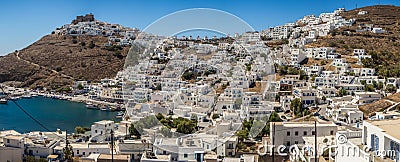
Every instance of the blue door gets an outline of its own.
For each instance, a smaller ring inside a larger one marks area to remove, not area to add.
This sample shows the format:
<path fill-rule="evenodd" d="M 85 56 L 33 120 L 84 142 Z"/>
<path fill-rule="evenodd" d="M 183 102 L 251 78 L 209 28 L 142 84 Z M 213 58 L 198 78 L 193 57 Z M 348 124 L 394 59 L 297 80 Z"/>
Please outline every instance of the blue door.
<path fill-rule="evenodd" d="M 378 152 L 379 148 L 379 137 L 377 136 L 375 136 L 375 150 L 377 150 Z"/>
<path fill-rule="evenodd" d="M 375 143 L 374 145 L 375 141 L 375 135 L 373 134 L 371 134 L 371 140 L 370 149 L 371 147 L 372 151 L 375 151 Z"/>

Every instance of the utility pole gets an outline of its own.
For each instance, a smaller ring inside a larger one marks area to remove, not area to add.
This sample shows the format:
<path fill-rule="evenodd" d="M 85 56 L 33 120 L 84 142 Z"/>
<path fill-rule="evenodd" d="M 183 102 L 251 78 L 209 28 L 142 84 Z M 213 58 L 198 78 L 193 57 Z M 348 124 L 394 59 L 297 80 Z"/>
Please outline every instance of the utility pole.
<path fill-rule="evenodd" d="M 315 139 L 315 146 L 314 146 L 315 148 L 314 157 L 315 155 L 314 159 L 315 157 L 315 162 L 319 161 L 317 159 L 317 121 L 315 121 L 314 123 L 315 135 L 314 133 Z"/>
<path fill-rule="evenodd" d="M 275 150 L 274 152 L 275 146 L 275 131 L 276 133 L 275 126 L 275 122 L 273 122 L 273 130 L 272 145 L 273 149 L 272 150 L 272 162 L 275 162 Z"/>
<path fill-rule="evenodd" d="M 126 137 L 124 138 L 128 139 L 128 125 L 127 127 L 128 123 L 126 123 Z"/>
<path fill-rule="evenodd" d="M 113 156 L 114 146 L 114 133 L 112 129 L 111 130 L 111 158 L 112 156 L 111 162 L 115 162 L 112 160 L 114 160 Z"/>

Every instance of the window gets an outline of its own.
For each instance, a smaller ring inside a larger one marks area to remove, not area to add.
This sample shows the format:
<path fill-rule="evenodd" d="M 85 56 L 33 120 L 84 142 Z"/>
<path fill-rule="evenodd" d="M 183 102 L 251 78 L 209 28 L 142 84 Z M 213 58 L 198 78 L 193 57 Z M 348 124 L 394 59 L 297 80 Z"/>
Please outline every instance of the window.
<path fill-rule="evenodd" d="M 333 135 L 334 133 L 334 131 L 332 129 L 330 132 L 330 135 Z"/>
<path fill-rule="evenodd" d="M 189 156 L 186 154 L 184 154 L 184 158 L 187 158 Z"/>
<path fill-rule="evenodd" d="M 82 152 L 82 155 L 85 155 L 85 152 Z"/>
<path fill-rule="evenodd" d="M 307 135 L 307 131 L 304 131 L 303 134 L 305 137 Z"/>
<path fill-rule="evenodd" d="M 10 143 L 10 141 L 11 140 L 7 139 L 7 143 Z"/>
<path fill-rule="evenodd" d="M 290 136 L 290 132 L 288 130 L 287 132 L 287 136 Z"/>
<path fill-rule="evenodd" d="M 228 155 L 231 156 L 233 155 L 232 152 L 228 152 Z"/>
<path fill-rule="evenodd" d="M 287 141 L 286 145 L 289 146 L 290 146 L 290 141 Z"/>
<path fill-rule="evenodd" d="M 295 141 L 295 144 L 298 144 L 298 141 Z"/>
<path fill-rule="evenodd" d="M 312 131 L 312 135 L 315 135 L 315 131 Z"/>
<path fill-rule="evenodd" d="M 79 150 L 77 150 L 77 154 L 79 154 Z"/>
<path fill-rule="evenodd" d="M 297 131 L 295 131 L 295 136 L 298 136 L 299 132 Z"/>

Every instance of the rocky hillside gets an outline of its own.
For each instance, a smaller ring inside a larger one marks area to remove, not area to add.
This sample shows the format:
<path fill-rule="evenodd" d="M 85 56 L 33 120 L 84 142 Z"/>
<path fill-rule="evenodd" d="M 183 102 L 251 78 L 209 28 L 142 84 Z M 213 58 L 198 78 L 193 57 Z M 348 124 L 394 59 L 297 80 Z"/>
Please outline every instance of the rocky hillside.
<path fill-rule="evenodd" d="M 74 80 L 83 80 L 96 81 L 105 78 L 114 77 L 118 71 L 123 70 L 124 61 L 130 47 L 111 46 L 107 47 L 105 45 L 108 41 L 106 37 L 100 36 L 71 36 L 51 34 L 46 36 L 29 46 L 21 50 L 2 57 L 0 57 L 0 82 L 15 81 L 19 83 L 17 86 L 25 87 L 30 86 L 31 88 L 40 87 L 46 87 L 54 89 L 67 85 L 72 84 Z"/>
<path fill-rule="evenodd" d="M 374 60 L 366 60 L 364 67 L 376 68 L 380 76 L 391 77 L 400 77 L 400 65 L 397 64 L 400 60 L 400 28 L 399 24 L 400 18 L 400 7 L 394 6 L 385 6 L 371 6 L 348 11 L 341 14 L 347 19 L 355 19 L 355 24 L 350 27 L 344 27 L 331 33 L 329 36 L 321 37 L 314 43 L 310 45 L 314 47 L 327 46 L 337 47 L 337 52 L 342 54 L 344 58 L 352 56 L 353 49 L 359 49 L 357 48 L 365 49 L 367 53 L 371 54 Z M 382 28 L 388 32 L 380 34 L 375 34 L 370 31 L 360 31 L 360 29 L 364 29 L 372 25 L 373 28 Z M 366 11 L 368 14 L 357 14 L 361 11 Z"/>

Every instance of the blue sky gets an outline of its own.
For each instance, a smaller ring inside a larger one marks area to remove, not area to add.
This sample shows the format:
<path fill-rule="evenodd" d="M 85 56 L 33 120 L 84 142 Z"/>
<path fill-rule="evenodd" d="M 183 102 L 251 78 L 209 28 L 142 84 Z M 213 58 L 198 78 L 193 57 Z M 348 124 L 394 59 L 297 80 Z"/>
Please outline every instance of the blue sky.
<path fill-rule="evenodd" d="M 1 22 L 0 29 L 0 55 L 4 55 L 17 49 L 21 49 L 25 47 L 39 39 L 61 25 L 69 23 L 74 19 L 76 15 L 83 15 L 89 13 L 93 13 L 96 19 L 112 23 L 117 23 L 126 26 L 142 29 L 163 16 L 180 10 L 194 8 L 211 8 L 225 11 L 233 14 L 241 18 L 252 26 L 255 30 L 261 30 L 273 26 L 295 21 L 305 15 L 312 14 L 318 14 L 322 12 L 330 12 L 339 7 L 344 7 L 347 9 L 354 9 L 357 5 L 358 7 L 367 6 L 378 4 L 387 4 L 400 5 L 400 1 L 396 0 L 276 0 L 272 1 L 266 0 L 259 1 L 245 0 L 131 0 L 127 1 L 83 0 L 47 0 L 33 1 L 21 0 L 17 1 L 13 0 L 2 0 L 0 3 L 0 18 Z"/>

